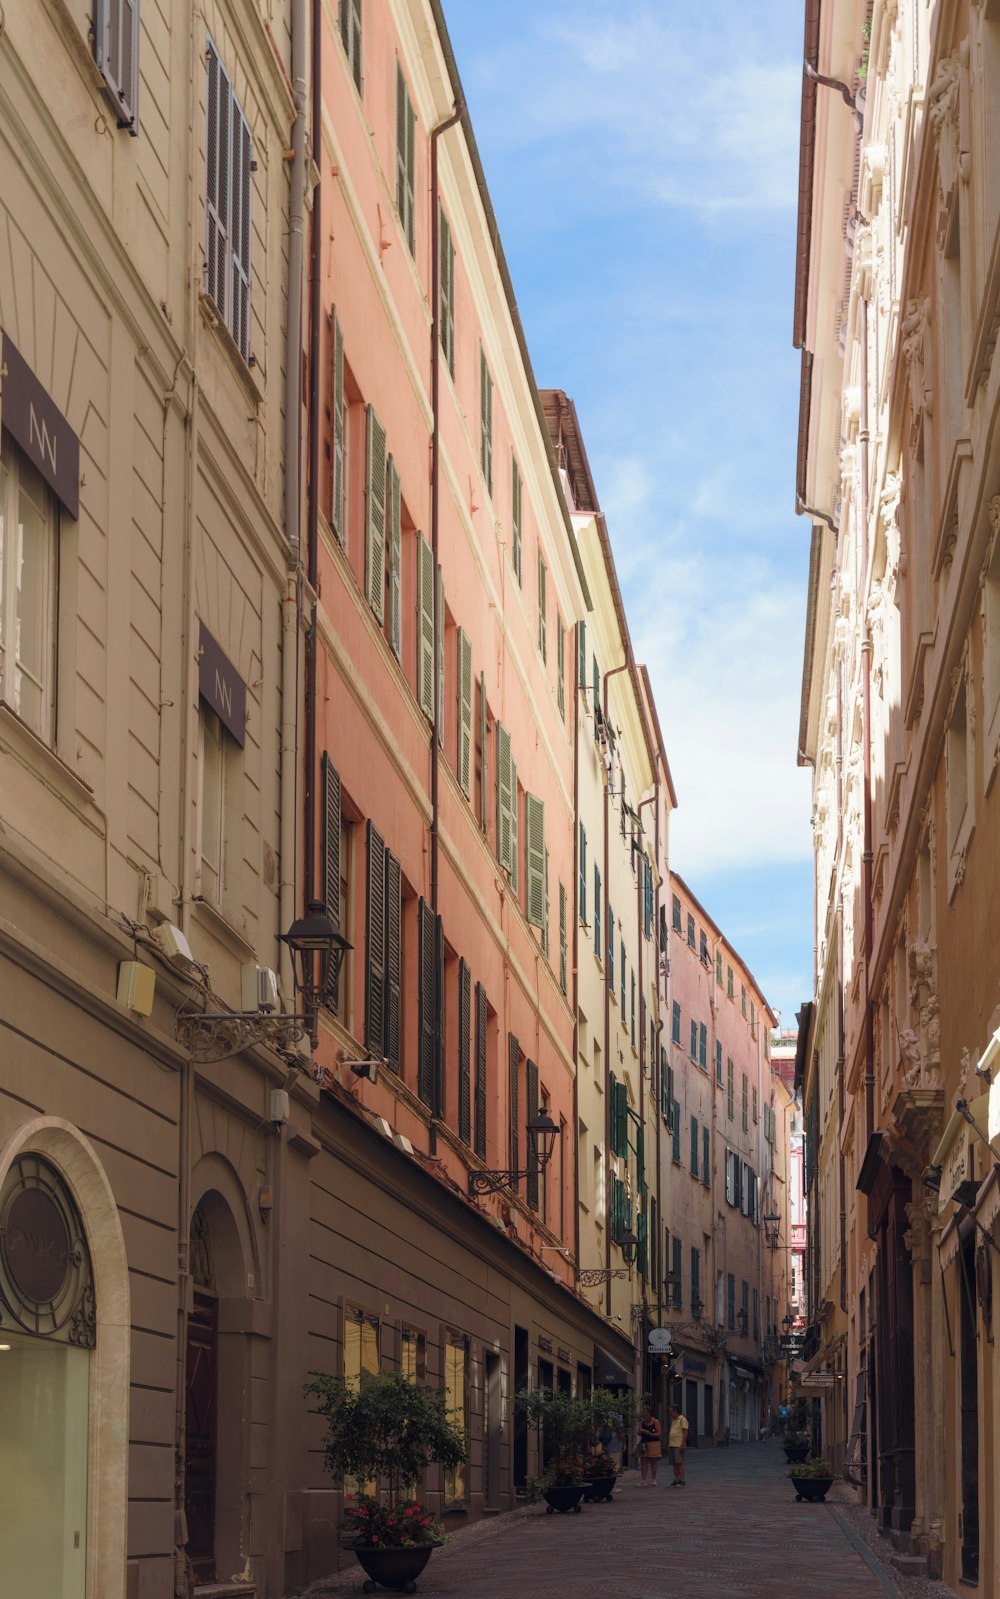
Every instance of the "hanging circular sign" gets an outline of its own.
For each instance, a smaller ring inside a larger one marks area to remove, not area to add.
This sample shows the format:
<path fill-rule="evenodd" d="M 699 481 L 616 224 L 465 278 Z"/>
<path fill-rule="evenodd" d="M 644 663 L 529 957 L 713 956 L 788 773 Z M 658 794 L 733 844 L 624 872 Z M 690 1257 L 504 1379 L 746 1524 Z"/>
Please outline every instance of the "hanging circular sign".
<path fill-rule="evenodd" d="M 654 1327 L 649 1329 L 648 1336 L 648 1350 L 652 1353 L 669 1353 L 672 1346 L 672 1336 L 669 1328 Z"/>

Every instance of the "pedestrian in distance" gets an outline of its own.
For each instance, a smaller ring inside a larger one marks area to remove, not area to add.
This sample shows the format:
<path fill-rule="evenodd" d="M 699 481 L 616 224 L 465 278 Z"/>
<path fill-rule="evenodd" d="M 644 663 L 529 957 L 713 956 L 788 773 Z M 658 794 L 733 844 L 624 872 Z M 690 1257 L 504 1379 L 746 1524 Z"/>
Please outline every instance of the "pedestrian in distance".
<path fill-rule="evenodd" d="M 619 1420 L 613 1416 L 610 1421 L 600 1428 L 597 1435 L 597 1439 L 603 1452 L 608 1458 L 611 1463 L 616 1475 L 621 1472 L 623 1446 Z"/>
<path fill-rule="evenodd" d="M 647 1469 L 651 1474 L 652 1485 L 656 1487 L 658 1465 L 662 1450 L 662 1425 L 653 1413 L 651 1408 L 647 1406 L 643 1415 L 639 1431 L 639 1448 L 641 1463 L 641 1476 L 639 1486 L 645 1486 L 647 1478 Z"/>
<path fill-rule="evenodd" d="M 670 1424 L 668 1438 L 668 1447 L 674 1475 L 673 1487 L 686 1486 L 684 1458 L 689 1431 L 689 1422 L 682 1414 L 678 1405 L 674 1404 L 669 1407 Z"/>

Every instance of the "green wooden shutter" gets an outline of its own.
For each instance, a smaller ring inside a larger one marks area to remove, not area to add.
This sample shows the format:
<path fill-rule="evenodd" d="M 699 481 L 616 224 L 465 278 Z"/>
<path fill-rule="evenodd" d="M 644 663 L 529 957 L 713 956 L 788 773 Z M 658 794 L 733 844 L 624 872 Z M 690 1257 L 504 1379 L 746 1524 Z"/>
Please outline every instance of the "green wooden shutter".
<path fill-rule="evenodd" d="M 510 1032 L 508 1045 L 509 1105 L 509 1146 L 511 1171 L 516 1174 L 520 1168 L 519 1156 L 520 1144 L 518 1077 L 520 1052 L 518 1038 Z M 516 1191 L 519 1187 L 519 1179 L 514 1175 L 510 1184 Z"/>
<path fill-rule="evenodd" d="M 393 459 L 390 455 L 387 465 L 386 517 L 389 552 L 389 643 L 398 661 L 402 659 L 402 603 L 401 598 L 402 576 L 401 511 L 400 478 Z"/>
<path fill-rule="evenodd" d="M 444 749 L 445 734 L 444 715 L 445 691 L 445 600 L 443 574 L 439 565 L 437 572 L 437 579 L 435 587 L 436 601 L 435 615 L 436 637 L 437 698 L 432 717 L 436 723 L 439 748 Z"/>
<path fill-rule="evenodd" d="M 512 765 L 509 732 L 499 720 L 495 727 L 497 776 L 496 780 L 497 844 L 496 851 L 498 863 L 509 868 L 511 853 L 511 773 Z"/>
<path fill-rule="evenodd" d="M 580 620 L 577 625 L 578 660 L 577 665 L 577 688 L 582 689 L 586 687 L 587 676 L 586 669 L 586 624 L 584 620 Z"/>
<path fill-rule="evenodd" d="M 362 59 L 362 0 L 340 0 L 340 32 L 349 67 L 359 94 L 363 86 Z"/>
<path fill-rule="evenodd" d="M 557 671 L 557 706 L 561 716 L 565 717 L 565 628 L 560 614 L 557 611 L 556 624 Z"/>
<path fill-rule="evenodd" d="M 417 538 L 417 702 L 423 714 L 433 723 L 434 717 L 434 563 L 432 550 L 419 532 Z"/>
<path fill-rule="evenodd" d="M 706 1125 L 702 1130 L 702 1181 L 707 1187 L 710 1183 L 711 1178 L 710 1161 L 710 1130 Z"/>
<path fill-rule="evenodd" d="M 480 811 L 480 825 L 483 833 L 487 834 L 489 809 L 488 798 L 489 793 L 488 780 L 488 710 L 485 679 L 485 673 L 481 673 L 479 682 L 480 702 L 480 750 L 481 772 Z"/>
<path fill-rule="evenodd" d="M 645 1165 L 645 1140 L 644 1129 L 640 1126 L 637 1131 L 636 1138 L 636 1178 L 637 1190 L 640 1195 L 645 1195 L 647 1191 L 647 1185 Z"/>
<path fill-rule="evenodd" d="M 519 831 L 517 766 L 511 757 L 510 766 L 511 800 L 510 827 L 510 855 L 509 868 L 511 887 L 516 897 L 518 893 L 519 881 Z"/>
<path fill-rule="evenodd" d="M 608 1079 L 610 1145 L 612 1154 L 618 1155 L 620 1152 L 618 1148 L 618 1131 L 617 1100 L 618 1086 L 616 1074 L 609 1070 Z"/>
<path fill-rule="evenodd" d="M 542 946 L 547 958 L 551 957 L 550 930 L 549 863 L 549 852 L 547 847 L 544 852 L 544 924 L 542 940 Z"/>
<path fill-rule="evenodd" d="M 654 916 L 654 898 L 652 866 L 647 856 L 644 865 L 645 900 L 645 938 L 651 941 Z"/>
<path fill-rule="evenodd" d="M 644 1212 L 640 1212 L 636 1219 L 636 1232 L 637 1240 L 636 1261 L 638 1274 L 644 1278 L 648 1276 L 648 1218 Z"/>
<path fill-rule="evenodd" d="M 601 676 L 596 655 L 593 655 L 592 662 L 593 700 L 594 718 L 594 735 L 596 739 L 598 732 L 598 715 L 601 710 Z"/>
<path fill-rule="evenodd" d="M 472 799 L 472 705 L 473 689 L 471 640 L 460 627 L 457 631 L 457 697 L 458 719 L 457 772 L 459 784 L 467 798 Z"/>
<path fill-rule="evenodd" d="M 628 1086 L 626 1081 L 622 1081 L 618 1087 L 618 1105 L 617 1109 L 618 1125 L 618 1149 L 620 1154 L 627 1158 L 629 1145 L 628 1131 L 629 1127 L 629 1107 Z"/>
<path fill-rule="evenodd" d="M 443 210 L 439 207 L 439 312 L 441 345 L 452 377 L 455 373 L 454 320 L 454 263 L 455 253 L 449 224 Z"/>
<path fill-rule="evenodd" d="M 601 959 L 601 936 L 602 920 L 601 897 L 601 875 L 599 869 L 595 862 L 594 869 L 594 903 L 593 910 L 594 944 L 595 957 Z"/>
<path fill-rule="evenodd" d="M 544 931 L 545 921 L 545 853 L 544 830 L 544 803 L 533 794 L 526 794 L 526 918 L 529 924 Z"/>
<path fill-rule="evenodd" d="M 487 1033 L 488 1017 L 486 991 L 481 983 L 477 983 L 475 993 L 476 1023 L 475 1049 L 476 1053 L 475 1120 L 475 1153 L 485 1161 L 487 1145 Z"/>
<path fill-rule="evenodd" d="M 563 994 L 567 995 L 568 985 L 568 941 L 567 918 L 567 892 L 564 884 L 560 881 L 559 886 L 559 957 L 560 987 Z"/>
<path fill-rule="evenodd" d="M 528 1137 L 526 1165 L 527 1170 L 526 1195 L 529 1206 L 537 1211 L 539 1207 L 539 1169 L 532 1139 Z M 529 1059 L 526 1065 L 527 1102 L 527 1118 L 529 1122 L 537 1118 L 539 1111 L 539 1081 L 537 1064 Z"/>
<path fill-rule="evenodd" d="M 537 566 L 538 574 L 538 647 L 542 657 L 543 663 L 547 662 L 547 620 L 546 567 L 539 550 Z"/>
<path fill-rule="evenodd" d="M 615 926 L 613 908 L 609 901 L 607 908 L 607 979 L 609 987 L 614 994 L 615 975 L 614 959 L 615 955 L 614 944 L 614 932 Z"/>
<path fill-rule="evenodd" d="M 386 494 L 386 433 L 370 403 L 367 407 L 366 471 L 365 495 L 366 499 L 365 590 L 369 606 L 380 623 L 384 621 L 385 575 Z"/>
<path fill-rule="evenodd" d="M 366 1049 L 381 1056 L 384 1048 L 385 1016 L 385 847 L 383 838 L 369 819 L 366 825 L 367 866 L 365 999 L 365 1021 L 364 1040 Z"/>
<path fill-rule="evenodd" d="M 511 554 L 512 564 L 519 586 L 522 580 L 522 480 L 516 458 L 512 458 L 512 531 Z"/>
<path fill-rule="evenodd" d="M 414 187 L 415 135 L 415 116 L 401 65 L 397 60 L 397 114 L 396 123 L 397 209 L 411 254 L 415 253 L 415 237 L 414 216 L 415 210 Z"/>
<path fill-rule="evenodd" d="M 458 1136 L 467 1144 L 471 1142 L 471 973 L 463 957 L 459 960 L 458 1015 Z"/>
<path fill-rule="evenodd" d="M 480 355 L 481 400 L 481 467 L 488 491 L 492 496 L 493 484 L 492 459 L 493 444 L 492 423 L 492 380 L 484 351 L 481 346 Z"/>
<path fill-rule="evenodd" d="M 342 545 L 346 544 L 345 502 L 345 426 L 344 352 L 343 333 L 339 321 L 334 314 L 332 338 L 333 474 L 331 520 L 334 533 Z"/>
<path fill-rule="evenodd" d="M 681 1128 L 680 1103 L 675 1097 L 672 1101 L 672 1159 L 677 1164 L 681 1164 Z"/>
<path fill-rule="evenodd" d="M 386 937 L 385 960 L 385 1022 L 383 1055 L 397 1072 L 401 1064 L 401 869 L 399 860 L 386 848 L 385 855 L 385 919 Z"/>
<path fill-rule="evenodd" d="M 579 825 L 579 915 L 580 921 L 586 924 L 587 916 L 587 871 L 586 850 L 587 846 L 586 831 L 582 821 Z"/>
<path fill-rule="evenodd" d="M 698 1173 L 699 1145 L 699 1126 L 698 1119 L 692 1114 L 690 1131 L 691 1151 L 690 1170 L 692 1175 L 697 1177 Z"/>
<path fill-rule="evenodd" d="M 341 781 L 328 753 L 324 752 L 321 764 L 323 827 L 323 880 L 326 913 L 339 930 L 341 925 Z"/>
<path fill-rule="evenodd" d="M 624 939 L 622 939 L 619 946 L 621 971 L 620 982 L 621 1022 L 624 1027 L 626 1023 L 627 983 L 626 949 Z"/>
<path fill-rule="evenodd" d="M 418 1093 L 421 1100 L 430 1107 L 432 1103 L 435 1073 L 434 1056 L 435 941 L 435 918 L 429 904 L 421 897 L 418 909 L 418 966 L 419 970 L 418 1009 L 419 1056 L 418 1061 Z"/>

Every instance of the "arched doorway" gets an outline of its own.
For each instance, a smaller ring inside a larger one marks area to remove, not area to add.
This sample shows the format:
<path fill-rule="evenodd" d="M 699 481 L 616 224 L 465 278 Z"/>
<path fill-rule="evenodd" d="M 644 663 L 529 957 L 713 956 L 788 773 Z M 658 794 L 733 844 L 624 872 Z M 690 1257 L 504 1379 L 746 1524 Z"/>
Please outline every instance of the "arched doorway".
<path fill-rule="evenodd" d="M 129 1292 L 124 1241 L 111 1187 L 91 1145 L 72 1125 L 58 1118 L 37 1118 L 18 1129 L 0 1151 L 0 1482 L 0 1568 L 12 1593 L 59 1595 L 59 1599 L 120 1599 L 124 1592 L 129 1378 Z"/>

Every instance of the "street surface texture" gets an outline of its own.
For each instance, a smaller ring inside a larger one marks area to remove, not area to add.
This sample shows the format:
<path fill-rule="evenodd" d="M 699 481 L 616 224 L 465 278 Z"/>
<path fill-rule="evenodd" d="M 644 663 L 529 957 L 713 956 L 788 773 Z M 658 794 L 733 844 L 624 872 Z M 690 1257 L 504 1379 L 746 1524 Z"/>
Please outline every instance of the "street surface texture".
<path fill-rule="evenodd" d="M 853 1533 L 837 1505 L 796 1502 L 779 1442 L 770 1442 L 687 1454 L 688 1487 L 672 1489 L 670 1466 L 664 1461 L 659 1487 L 639 1487 L 637 1473 L 625 1473 L 611 1503 L 586 1506 L 580 1515 L 547 1515 L 543 1505 L 477 1524 L 434 1555 L 417 1590 L 424 1599 L 731 1599 L 896 1599 L 913 1591 L 906 1582 L 897 1582 Z M 360 1590 L 362 1575 L 357 1567 L 308 1589 L 309 1599 Z M 943 1598 L 951 1592 L 939 1583 L 926 1588 Z"/>

